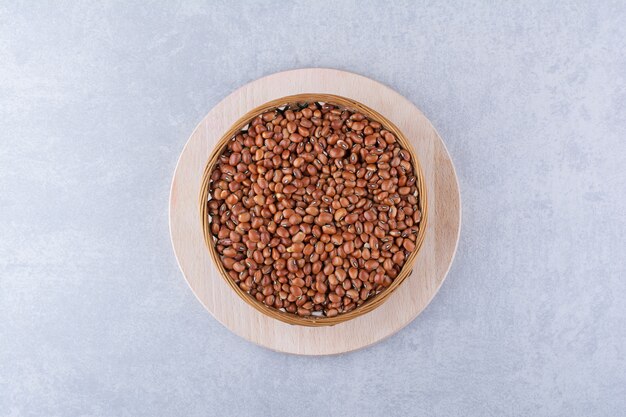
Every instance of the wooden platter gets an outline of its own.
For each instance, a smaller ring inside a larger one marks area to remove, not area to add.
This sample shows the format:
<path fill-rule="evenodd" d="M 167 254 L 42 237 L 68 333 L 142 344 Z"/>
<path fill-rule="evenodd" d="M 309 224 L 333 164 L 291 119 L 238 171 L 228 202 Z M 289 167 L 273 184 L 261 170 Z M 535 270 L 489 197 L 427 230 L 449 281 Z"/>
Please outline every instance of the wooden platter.
<path fill-rule="evenodd" d="M 411 322 L 430 302 L 443 282 L 454 257 L 459 237 L 461 213 L 459 189 L 453 165 L 443 142 L 430 122 L 412 103 L 391 89 L 371 79 L 340 70 L 312 68 L 276 73 L 245 85 L 217 104 L 200 123 L 191 135 L 179 159 L 173 178 L 170 199 L 170 233 L 176 257 L 187 282 L 198 299 L 215 318 L 232 331 L 244 338 L 265 347 L 282 352 L 307 355 L 321 355 L 342 353 L 371 345 L 393 334 Z M 221 137 L 240 117 L 252 109 L 276 98 L 302 93 L 325 93 L 351 98 L 381 113 L 404 132 L 416 151 L 423 171 L 428 192 L 428 210 L 429 216 L 424 243 L 416 259 L 413 271 L 383 305 L 364 315 L 334 326 L 310 327 L 290 325 L 264 315 L 240 299 L 223 279 L 214 264 L 205 245 L 198 206 L 202 176 L 210 154 Z"/>

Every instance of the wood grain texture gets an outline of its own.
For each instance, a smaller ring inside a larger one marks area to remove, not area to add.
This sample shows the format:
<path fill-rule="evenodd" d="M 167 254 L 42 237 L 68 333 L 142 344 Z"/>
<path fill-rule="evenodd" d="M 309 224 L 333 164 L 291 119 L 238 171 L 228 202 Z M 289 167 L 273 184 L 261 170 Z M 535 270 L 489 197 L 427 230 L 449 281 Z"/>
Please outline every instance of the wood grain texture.
<path fill-rule="evenodd" d="M 459 190 L 454 168 L 443 142 L 431 124 L 413 104 L 386 86 L 362 76 L 332 69 L 302 69 L 273 74 L 243 86 L 216 105 L 195 129 L 182 152 L 173 179 L 170 198 L 170 231 L 175 253 L 184 276 L 197 298 L 222 324 L 245 339 L 274 350 L 297 354 L 313 355 L 336 354 L 365 347 L 392 335 L 413 320 L 431 301 L 445 278 L 455 254 L 459 236 L 461 212 Z M 418 155 L 425 178 L 428 195 L 429 216 L 425 240 L 416 260 L 412 273 L 382 306 L 360 317 L 331 327 L 307 327 L 290 325 L 265 316 L 239 298 L 223 279 L 214 265 L 205 245 L 198 208 L 198 200 L 203 172 L 213 149 L 221 137 L 242 115 L 270 100 L 299 93 L 326 93 L 352 98 L 381 113 L 405 133 Z"/>

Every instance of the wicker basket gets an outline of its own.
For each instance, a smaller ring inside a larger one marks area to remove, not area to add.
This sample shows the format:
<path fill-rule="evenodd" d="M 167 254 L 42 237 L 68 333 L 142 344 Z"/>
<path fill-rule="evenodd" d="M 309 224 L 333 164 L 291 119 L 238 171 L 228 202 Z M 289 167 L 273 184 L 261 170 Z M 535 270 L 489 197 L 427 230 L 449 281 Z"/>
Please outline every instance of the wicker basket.
<path fill-rule="evenodd" d="M 371 311 L 387 300 L 392 293 L 411 273 L 416 256 L 424 240 L 426 227 L 427 215 L 426 193 L 424 177 L 417 156 L 410 143 L 399 129 L 383 116 L 375 111 L 356 101 L 336 95 L 307 93 L 280 98 L 266 103 L 252 110 L 240 118 L 219 140 L 208 161 L 203 175 L 199 200 L 200 215 L 205 241 L 211 256 L 217 268 L 224 279 L 233 290 L 247 303 L 264 314 L 288 324 L 314 327 L 334 325 L 358 317 Z M 416 184 L 418 191 L 418 204 L 422 214 L 414 252 L 409 255 L 403 267 L 390 286 L 350 312 L 340 314 L 334 317 L 318 317 L 314 316 L 302 317 L 267 306 L 240 288 L 229 276 L 223 266 L 216 248 L 215 239 L 210 232 L 210 221 L 208 211 L 208 202 L 210 176 L 221 154 L 230 140 L 258 115 L 271 110 L 292 107 L 311 102 L 331 103 L 350 110 L 360 112 L 368 118 L 379 122 L 386 129 L 394 134 L 401 146 L 411 153 L 411 160 L 417 179 Z"/>

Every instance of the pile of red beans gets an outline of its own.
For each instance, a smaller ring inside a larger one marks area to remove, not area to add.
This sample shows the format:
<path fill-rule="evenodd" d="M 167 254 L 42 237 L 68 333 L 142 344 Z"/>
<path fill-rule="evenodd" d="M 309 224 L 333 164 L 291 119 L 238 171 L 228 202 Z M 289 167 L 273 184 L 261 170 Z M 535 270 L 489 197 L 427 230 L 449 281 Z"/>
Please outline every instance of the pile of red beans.
<path fill-rule="evenodd" d="M 415 174 L 409 152 L 401 147 L 396 137 L 379 123 L 363 115 L 329 103 L 311 103 L 300 107 L 279 109 L 259 115 L 227 144 L 211 174 L 208 206 L 211 233 L 215 238 L 216 249 L 228 275 L 242 289 L 267 306 L 302 316 L 335 316 L 354 309 L 389 286 L 398 275 L 410 253 L 414 251 L 421 218 Z"/>

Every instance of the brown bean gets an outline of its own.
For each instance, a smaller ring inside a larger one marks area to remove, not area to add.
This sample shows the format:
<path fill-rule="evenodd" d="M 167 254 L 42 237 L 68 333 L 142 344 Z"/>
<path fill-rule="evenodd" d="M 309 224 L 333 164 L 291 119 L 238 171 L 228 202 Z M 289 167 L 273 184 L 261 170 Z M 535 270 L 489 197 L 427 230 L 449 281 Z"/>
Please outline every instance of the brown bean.
<path fill-rule="evenodd" d="M 346 271 L 345 270 L 340 268 L 336 268 L 335 271 L 335 275 L 339 282 L 343 282 L 346 279 L 347 275 Z"/>
<path fill-rule="evenodd" d="M 299 231 L 293 236 L 292 241 L 295 243 L 299 243 L 303 242 L 306 236 L 302 231 Z"/>
<path fill-rule="evenodd" d="M 351 214 L 346 215 L 344 219 L 347 224 L 352 224 L 356 223 L 359 217 L 359 215 L 355 213 L 351 213 Z"/>
<path fill-rule="evenodd" d="M 343 235 L 336 233 L 331 236 L 331 242 L 335 245 L 341 245 L 343 242 Z"/>
<path fill-rule="evenodd" d="M 355 249 L 353 241 L 348 241 L 343 244 L 343 248 L 344 252 L 348 255 L 353 253 Z"/>
<path fill-rule="evenodd" d="M 343 208 L 339 208 L 335 213 L 334 217 L 335 221 L 339 221 L 343 220 L 347 213 L 347 210 Z"/>
<path fill-rule="evenodd" d="M 373 211 L 369 210 L 364 213 L 364 217 L 367 221 L 371 221 L 375 220 L 377 216 L 376 215 Z"/>
<path fill-rule="evenodd" d="M 351 128 L 352 130 L 361 131 L 365 126 L 363 123 L 359 122 L 354 122 L 353 124 L 352 122 Z"/>
<path fill-rule="evenodd" d="M 301 216 L 297 214 L 294 214 L 290 216 L 288 220 L 290 224 L 295 225 L 299 224 L 302 222 L 302 218 Z"/>
<path fill-rule="evenodd" d="M 318 292 L 314 295 L 313 302 L 316 304 L 321 304 L 325 302 L 326 301 L 326 297 L 325 293 Z"/>
<path fill-rule="evenodd" d="M 393 181 L 389 179 L 385 180 L 384 180 L 381 185 L 381 190 L 384 191 L 389 191 L 393 189 Z"/>
<path fill-rule="evenodd" d="M 318 292 L 324 294 L 326 293 L 328 289 L 327 285 L 322 282 L 318 282 L 316 285 L 316 288 Z"/>
<path fill-rule="evenodd" d="M 317 223 L 321 225 L 323 225 L 331 223 L 333 219 L 333 215 L 327 212 L 322 212 L 324 213 L 320 213 L 317 219 Z"/>
<path fill-rule="evenodd" d="M 295 168 L 299 168 L 303 165 L 305 161 L 304 158 L 300 157 L 298 157 L 293 161 L 293 165 Z"/>
<path fill-rule="evenodd" d="M 302 296 L 303 292 L 301 287 L 293 285 L 289 288 L 290 293 L 295 297 L 299 297 Z"/>
<path fill-rule="evenodd" d="M 300 278 L 296 278 L 292 280 L 293 285 L 297 286 L 298 287 L 304 287 L 305 283 L 306 282 L 302 279 Z"/>
<path fill-rule="evenodd" d="M 235 260 L 235 259 L 228 257 L 224 257 L 223 259 L 222 257 L 222 262 L 225 268 L 229 269 L 233 269 L 233 267 L 236 261 Z"/>
<path fill-rule="evenodd" d="M 395 264 L 400 265 L 403 263 L 404 259 L 404 254 L 402 251 L 398 251 L 393 255 L 392 260 Z"/>
<path fill-rule="evenodd" d="M 330 149 L 329 154 L 330 157 L 335 159 L 339 158 L 342 158 L 345 154 L 345 150 L 341 148 L 338 147 Z"/>
<path fill-rule="evenodd" d="M 311 315 L 311 311 L 302 307 L 301 307 L 297 309 L 297 314 L 301 316 L 307 316 Z"/>
<path fill-rule="evenodd" d="M 403 246 L 407 251 L 412 252 L 415 248 L 415 243 L 409 239 L 405 239 L 403 243 Z"/>
<path fill-rule="evenodd" d="M 319 210 L 317 207 L 313 206 L 310 206 L 305 209 L 305 212 L 310 215 L 316 216 L 319 214 Z"/>
<path fill-rule="evenodd" d="M 355 289 L 350 289 L 346 291 L 346 296 L 354 300 L 357 300 L 359 297 L 359 292 Z"/>
<path fill-rule="evenodd" d="M 371 259 L 367 261 L 366 261 L 364 265 L 367 270 L 373 270 L 379 267 L 379 262 L 375 260 Z"/>
<path fill-rule="evenodd" d="M 257 230 L 251 229 L 248 232 L 248 239 L 252 242 L 256 243 L 260 241 L 260 234 Z"/>
<path fill-rule="evenodd" d="M 358 277 L 359 271 L 356 267 L 350 267 L 348 271 L 349 277 L 354 280 L 355 279 Z"/>

